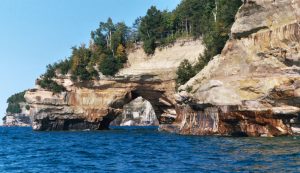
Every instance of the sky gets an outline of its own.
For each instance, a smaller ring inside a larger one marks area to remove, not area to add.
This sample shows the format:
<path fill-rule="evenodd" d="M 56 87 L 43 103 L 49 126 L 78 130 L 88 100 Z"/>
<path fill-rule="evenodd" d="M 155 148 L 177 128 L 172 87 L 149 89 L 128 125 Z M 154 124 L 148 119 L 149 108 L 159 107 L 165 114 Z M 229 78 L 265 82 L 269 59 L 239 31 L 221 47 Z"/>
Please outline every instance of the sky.
<path fill-rule="evenodd" d="M 84 43 L 88 45 L 90 38 L 90 33 L 98 27 L 100 21 L 106 21 L 108 17 L 112 18 L 114 22 L 124 21 L 127 25 L 131 26 L 135 19 L 139 16 L 144 16 L 148 8 L 153 5 L 162 10 L 166 9 L 172 10 L 179 4 L 180 0 L 1 0 L 0 3 L 0 119 L 0 124 L 2 124 L 2 118 L 5 114 L 6 106 L 7 108 L 6 100 L 11 95 L 34 87 L 35 79 L 44 73 L 46 65 L 68 57 L 71 53 L 71 47 Z"/>

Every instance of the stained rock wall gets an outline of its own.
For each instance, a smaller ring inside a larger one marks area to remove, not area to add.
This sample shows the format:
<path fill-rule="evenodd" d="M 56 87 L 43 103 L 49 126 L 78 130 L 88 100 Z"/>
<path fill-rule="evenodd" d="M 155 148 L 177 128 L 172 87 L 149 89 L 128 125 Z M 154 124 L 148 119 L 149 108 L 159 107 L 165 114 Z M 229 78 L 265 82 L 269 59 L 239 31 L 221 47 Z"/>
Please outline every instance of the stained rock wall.
<path fill-rule="evenodd" d="M 231 39 L 228 41 L 221 54 L 217 56 L 198 74 L 183 86 L 179 87 L 181 92 L 177 94 L 176 98 L 177 102 L 177 119 L 173 125 L 162 126 L 160 130 L 164 130 L 183 134 L 204 135 L 213 134 L 222 135 L 267 136 L 294 135 L 299 132 L 300 82 L 299 68 L 300 51 L 300 0 L 247 0 L 239 10 L 236 16 L 236 21 L 232 27 L 231 32 Z M 193 88 L 189 94 L 186 90 L 187 86 Z"/>
<path fill-rule="evenodd" d="M 38 86 L 34 89 L 27 91 L 25 95 L 26 101 L 31 105 L 30 115 L 33 120 L 32 126 L 34 130 L 86 130 L 84 129 L 95 130 L 108 129 L 111 122 L 117 117 L 122 115 L 124 105 L 139 97 L 142 97 L 151 103 L 156 116 L 160 124 L 169 124 L 175 119 L 176 115 L 174 94 L 176 93 L 175 86 L 176 69 L 182 61 L 188 57 L 191 63 L 196 63 L 199 54 L 203 52 L 203 47 L 200 41 L 187 40 L 175 43 L 174 47 L 165 48 L 161 50 L 157 50 L 154 56 L 143 56 L 136 58 L 132 58 L 140 54 L 142 50 L 138 48 L 129 54 L 129 61 L 126 68 L 121 71 L 117 76 L 113 78 L 101 76 L 101 80 L 82 83 L 74 83 L 70 80 L 70 76 L 59 76 L 55 81 L 64 86 L 68 91 L 57 94 L 51 92 L 43 89 Z M 157 64 L 164 64 L 159 69 Z"/>

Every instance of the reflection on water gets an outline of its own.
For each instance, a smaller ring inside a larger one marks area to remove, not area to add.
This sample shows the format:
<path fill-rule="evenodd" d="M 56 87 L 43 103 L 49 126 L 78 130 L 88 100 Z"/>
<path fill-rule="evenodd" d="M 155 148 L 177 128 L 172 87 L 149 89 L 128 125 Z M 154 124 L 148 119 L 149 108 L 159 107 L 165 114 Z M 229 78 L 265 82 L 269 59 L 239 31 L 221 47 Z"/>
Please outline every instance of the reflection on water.
<path fill-rule="evenodd" d="M 183 136 L 158 132 L 156 127 L 141 128 L 127 127 L 129 128 L 119 127 L 109 131 L 89 132 L 34 132 L 29 128 L 0 128 L 0 172 L 154 172 L 231 172 L 235 171 L 248 172 L 300 172 L 300 137 L 257 138 L 204 137 L 187 136 Z"/>

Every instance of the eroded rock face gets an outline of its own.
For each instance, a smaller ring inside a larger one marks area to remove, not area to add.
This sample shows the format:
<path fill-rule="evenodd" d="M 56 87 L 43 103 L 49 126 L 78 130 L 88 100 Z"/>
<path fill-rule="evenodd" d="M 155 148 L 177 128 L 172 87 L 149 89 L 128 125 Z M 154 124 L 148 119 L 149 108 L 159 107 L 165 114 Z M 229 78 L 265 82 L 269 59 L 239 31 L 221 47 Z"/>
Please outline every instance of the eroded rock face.
<path fill-rule="evenodd" d="M 97 81 L 92 81 L 88 83 L 75 84 L 66 76 L 59 76 L 59 78 L 55 79 L 57 83 L 61 84 L 66 87 L 67 91 L 59 94 L 55 94 L 49 91 L 42 89 L 38 86 L 34 89 L 28 91 L 25 95 L 26 100 L 31 106 L 30 114 L 33 120 L 33 130 L 83 130 L 87 129 L 92 130 L 108 129 L 111 122 L 118 116 L 122 115 L 123 111 L 123 106 L 127 104 L 138 97 L 142 97 L 151 103 L 158 120 L 160 124 L 173 122 L 176 116 L 175 107 L 175 73 L 178 66 L 184 59 L 188 58 L 191 63 L 195 63 L 199 55 L 204 49 L 200 41 L 180 41 L 170 48 L 161 50 L 157 50 L 153 57 L 148 57 L 142 53 L 141 47 L 129 54 L 129 59 L 128 66 L 124 69 L 114 78 L 109 78 L 101 75 L 101 80 Z M 199 49 L 195 51 L 195 47 Z"/>
<path fill-rule="evenodd" d="M 6 113 L 6 114 L 3 119 L 3 126 L 16 127 L 30 127 L 31 125 L 31 117 L 29 115 L 29 110 L 26 109 L 26 105 L 28 105 L 24 103 L 20 103 L 21 113 L 15 114 L 10 113 Z"/>
<path fill-rule="evenodd" d="M 117 116 L 121 115 L 123 111 L 123 106 L 136 98 L 140 96 L 147 99 L 153 106 L 155 111 L 159 118 L 167 112 L 165 110 L 172 108 L 175 103 L 173 97 L 175 85 L 174 81 L 162 81 L 154 79 L 149 80 L 147 77 L 148 82 L 143 79 L 134 80 L 128 82 L 129 79 L 121 79 L 95 81 L 91 86 L 75 86 L 69 87 L 67 92 L 56 94 L 40 89 L 34 89 L 26 92 L 25 97 L 27 101 L 32 107 L 30 113 L 33 118 L 33 130 L 83 130 L 88 129 L 93 130 L 108 129 L 110 122 L 114 120 Z M 160 122 L 165 122 L 161 118 Z"/>
<path fill-rule="evenodd" d="M 116 118 L 110 125 L 113 126 L 157 126 L 160 124 L 159 123 L 154 110 L 150 102 L 146 100 L 141 97 L 137 98 L 126 105 L 123 106 L 123 111 L 122 115 Z"/>
<path fill-rule="evenodd" d="M 14 127 L 30 127 L 31 125 L 31 121 L 29 116 L 22 114 L 7 114 L 3 119 L 3 126 Z"/>
<path fill-rule="evenodd" d="M 236 21 L 232 28 L 232 39 L 228 41 L 221 54 L 217 56 L 198 74 L 183 86 L 180 87 L 181 92 L 176 96 L 177 102 L 177 118 L 174 124 L 162 126 L 161 130 L 176 132 L 182 134 L 204 135 L 215 134 L 220 135 L 265 136 L 293 135 L 299 132 L 300 82 L 299 66 L 300 52 L 300 0 L 247 0 L 239 10 L 236 16 Z M 187 87 L 193 87 L 192 91 L 189 93 L 185 91 Z"/>

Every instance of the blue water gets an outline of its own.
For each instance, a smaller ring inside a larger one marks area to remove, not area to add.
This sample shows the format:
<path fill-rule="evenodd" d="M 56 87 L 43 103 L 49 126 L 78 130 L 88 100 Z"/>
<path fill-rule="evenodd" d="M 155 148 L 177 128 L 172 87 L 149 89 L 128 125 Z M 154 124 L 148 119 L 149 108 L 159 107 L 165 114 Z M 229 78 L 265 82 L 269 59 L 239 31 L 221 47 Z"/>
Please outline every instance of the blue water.
<path fill-rule="evenodd" d="M 260 138 L 240 138 L 218 137 L 205 137 L 183 136 L 158 132 L 155 128 L 119 128 L 108 131 L 90 132 L 34 132 L 29 128 L 8 128 L 0 127 L 0 172 L 78 172 L 82 173 L 87 172 L 128 172 L 130 173 L 139 172 L 218 172 L 300 172 L 300 137 Z"/>

